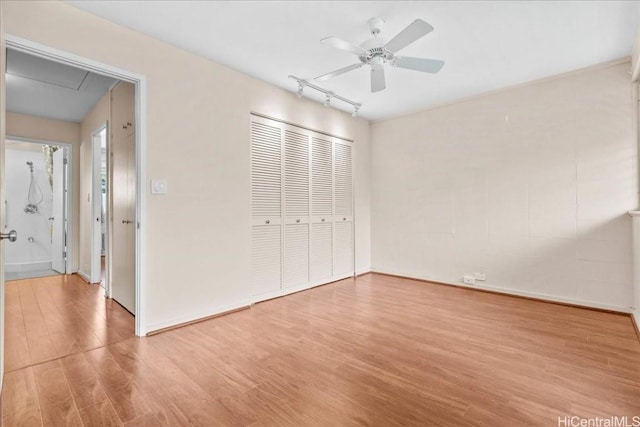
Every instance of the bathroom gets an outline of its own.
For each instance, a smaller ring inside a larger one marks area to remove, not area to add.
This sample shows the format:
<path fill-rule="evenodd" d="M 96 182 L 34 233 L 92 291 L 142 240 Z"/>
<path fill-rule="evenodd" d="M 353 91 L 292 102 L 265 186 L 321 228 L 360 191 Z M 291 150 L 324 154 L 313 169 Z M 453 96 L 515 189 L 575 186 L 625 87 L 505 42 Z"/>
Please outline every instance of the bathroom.
<path fill-rule="evenodd" d="M 5 228 L 25 231 L 15 243 L 6 246 L 5 259 L 5 275 L 8 280 L 32 277 L 38 277 L 64 273 L 64 223 L 64 147 L 33 142 L 7 140 L 6 151 L 6 197 L 4 202 L 6 207 Z"/>

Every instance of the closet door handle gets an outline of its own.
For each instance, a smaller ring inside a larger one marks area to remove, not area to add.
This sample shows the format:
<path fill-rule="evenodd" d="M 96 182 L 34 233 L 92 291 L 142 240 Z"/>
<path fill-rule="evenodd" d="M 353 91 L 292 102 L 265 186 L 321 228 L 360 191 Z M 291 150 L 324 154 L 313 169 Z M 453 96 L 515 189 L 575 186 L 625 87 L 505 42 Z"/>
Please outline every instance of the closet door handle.
<path fill-rule="evenodd" d="M 346 221 L 347 218 L 345 217 L 343 217 L 343 221 Z"/>
<path fill-rule="evenodd" d="M 122 224 L 130 224 L 134 222 L 130 220 L 122 220 Z"/>
<path fill-rule="evenodd" d="M 268 218 L 266 221 L 265 219 L 265 224 L 270 224 L 270 220 Z"/>
<path fill-rule="evenodd" d="M 325 218 L 322 218 L 321 221 L 324 222 L 325 222 Z"/>
<path fill-rule="evenodd" d="M 296 219 L 296 223 L 300 223 L 300 219 Z"/>

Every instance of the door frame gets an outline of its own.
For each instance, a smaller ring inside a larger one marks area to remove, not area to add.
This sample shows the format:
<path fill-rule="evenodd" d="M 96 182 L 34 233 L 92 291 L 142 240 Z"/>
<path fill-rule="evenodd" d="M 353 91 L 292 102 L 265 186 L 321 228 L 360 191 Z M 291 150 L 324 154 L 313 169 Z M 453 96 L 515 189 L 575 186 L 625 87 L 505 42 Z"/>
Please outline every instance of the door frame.
<path fill-rule="evenodd" d="M 69 274 L 73 273 L 71 261 L 74 253 L 73 240 L 73 226 L 74 222 L 73 213 L 73 162 L 70 160 L 73 159 L 73 147 L 70 143 L 47 140 L 9 135 L 5 135 L 5 141 L 10 140 L 28 143 L 44 145 L 53 145 L 62 147 L 65 151 L 66 164 L 64 180 L 64 187 L 66 191 L 64 195 L 64 234 L 66 251 L 65 268 L 65 274 Z"/>
<path fill-rule="evenodd" d="M 108 145 L 108 123 L 104 122 L 92 132 L 91 138 L 92 160 L 92 177 L 91 192 L 92 196 L 91 217 L 92 225 L 91 230 L 92 234 L 91 239 L 91 283 L 97 283 L 101 281 L 101 269 L 102 225 L 98 220 L 94 220 L 98 214 L 101 218 L 102 210 L 101 177 L 101 147 L 97 138 L 102 131 L 106 132 L 107 147 Z M 108 269 L 106 267 L 104 288 L 106 296 L 111 297 L 108 274 Z M 107 253 L 110 246 L 109 237 L 109 221 L 105 218 L 105 237 L 107 248 Z M 107 183 L 107 192 L 111 190 Z M 107 155 L 107 169 L 109 160 Z M 96 197 L 99 193 L 100 197 Z M 107 211 L 109 215 L 109 209 Z"/>
<path fill-rule="evenodd" d="M 135 335 L 140 336 L 145 336 L 147 332 L 146 321 L 146 287 L 147 282 L 146 259 L 146 201 L 147 195 L 145 189 L 146 178 L 147 144 L 147 81 L 145 75 L 126 70 L 72 53 L 28 40 L 14 35 L 4 33 L 6 47 L 56 62 L 72 66 L 134 84 L 135 88 L 135 121 L 136 192 L 135 245 L 135 292 L 136 298 Z"/>

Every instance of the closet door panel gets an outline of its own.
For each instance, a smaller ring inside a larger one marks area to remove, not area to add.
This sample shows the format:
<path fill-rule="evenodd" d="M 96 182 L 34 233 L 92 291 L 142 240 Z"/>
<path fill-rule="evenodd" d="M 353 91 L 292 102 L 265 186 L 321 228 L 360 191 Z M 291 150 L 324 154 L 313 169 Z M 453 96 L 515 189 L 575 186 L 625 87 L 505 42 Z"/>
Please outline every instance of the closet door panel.
<path fill-rule="evenodd" d="M 335 222 L 334 243 L 334 276 L 339 278 L 352 275 L 354 271 L 353 221 L 353 185 L 352 162 L 352 147 L 350 143 L 340 140 L 336 140 L 334 146 L 334 192 L 335 214 L 334 218 Z"/>
<path fill-rule="evenodd" d="M 333 276 L 333 155 L 333 138 L 318 134 L 313 134 L 311 141 L 311 185 L 312 195 L 311 202 L 312 226 L 310 254 L 310 279 L 312 283 L 320 283 L 331 280 Z"/>
<path fill-rule="evenodd" d="M 283 287 L 287 288 L 303 286 L 309 284 L 309 207 L 310 199 L 309 182 L 309 145 L 310 139 L 308 131 L 284 125 L 284 219 L 285 223 L 284 238 L 284 258 Z"/>
<path fill-rule="evenodd" d="M 252 228 L 252 295 L 257 295 L 278 292 L 282 286 L 282 131 L 282 125 L 277 122 L 259 118 L 252 118 L 251 125 L 251 172 Z"/>

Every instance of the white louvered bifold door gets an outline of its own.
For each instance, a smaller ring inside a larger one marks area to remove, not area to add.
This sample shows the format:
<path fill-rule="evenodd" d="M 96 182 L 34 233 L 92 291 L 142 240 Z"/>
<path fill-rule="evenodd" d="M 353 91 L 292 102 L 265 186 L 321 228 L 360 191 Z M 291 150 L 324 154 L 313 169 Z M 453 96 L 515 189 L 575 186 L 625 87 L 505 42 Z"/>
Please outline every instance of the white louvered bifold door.
<path fill-rule="evenodd" d="M 282 271 L 282 175 L 282 125 L 274 121 L 252 117 L 251 124 L 251 172 L 252 238 L 252 296 L 277 292 L 281 289 Z"/>
<path fill-rule="evenodd" d="M 334 219 L 335 223 L 334 238 L 334 259 L 333 263 L 334 269 L 334 276 L 337 278 L 353 275 L 354 269 L 353 224 L 353 186 L 352 163 L 352 147 L 349 142 L 336 139 L 334 145 L 334 204 L 335 208 Z"/>
<path fill-rule="evenodd" d="M 312 283 L 321 283 L 332 280 L 333 274 L 333 143 L 332 138 L 314 133 L 311 140 L 311 223 L 310 268 L 310 279 Z"/>
<path fill-rule="evenodd" d="M 285 125 L 284 130 L 284 202 L 285 218 L 284 241 L 284 262 L 283 287 L 287 288 L 304 286 L 309 284 L 309 240 L 310 234 L 309 225 L 309 204 L 310 200 L 309 183 L 309 159 L 310 139 L 309 132 Z"/>

